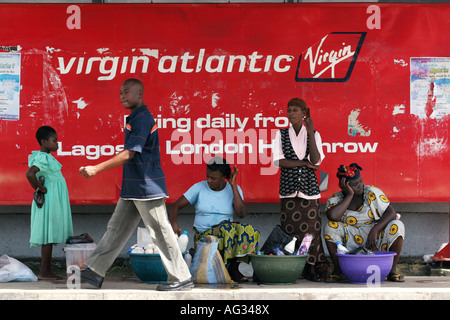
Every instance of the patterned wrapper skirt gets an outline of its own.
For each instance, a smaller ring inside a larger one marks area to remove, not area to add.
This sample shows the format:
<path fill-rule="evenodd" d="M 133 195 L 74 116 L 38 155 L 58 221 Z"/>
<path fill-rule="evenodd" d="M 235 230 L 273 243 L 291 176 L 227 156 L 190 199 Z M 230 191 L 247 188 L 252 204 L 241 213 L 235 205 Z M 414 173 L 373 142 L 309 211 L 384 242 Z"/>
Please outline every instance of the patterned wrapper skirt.
<path fill-rule="evenodd" d="M 313 237 L 308 253 L 307 263 L 312 265 L 321 264 L 327 261 L 324 252 L 321 239 L 321 219 L 318 199 L 310 200 L 296 197 L 294 198 L 281 198 L 281 214 L 280 218 L 281 224 L 281 228 L 288 234 L 297 238 L 296 250 L 300 245 L 305 234 L 311 234 Z"/>
<path fill-rule="evenodd" d="M 249 263 L 249 254 L 256 253 L 259 241 L 260 241 L 260 232 L 248 224 L 241 224 L 237 222 L 224 221 L 218 225 L 212 227 L 204 232 L 200 233 L 194 227 L 194 242 L 196 247 L 198 241 L 209 234 L 217 237 L 219 241 L 218 249 L 223 257 L 224 263 L 227 263 L 228 259 L 238 258 L 238 261 Z"/>

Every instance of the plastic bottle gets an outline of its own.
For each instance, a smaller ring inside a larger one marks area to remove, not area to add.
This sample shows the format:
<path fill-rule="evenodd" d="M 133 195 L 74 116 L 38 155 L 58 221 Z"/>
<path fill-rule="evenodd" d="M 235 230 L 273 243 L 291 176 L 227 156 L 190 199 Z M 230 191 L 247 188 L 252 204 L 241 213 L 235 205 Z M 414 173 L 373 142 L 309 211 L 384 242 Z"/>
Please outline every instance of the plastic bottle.
<path fill-rule="evenodd" d="M 276 254 L 280 256 L 285 255 L 283 252 L 284 251 L 282 251 L 278 248 L 274 249 L 276 250 Z"/>
<path fill-rule="evenodd" d="M 307 254 L 313 238 L 313 236 L 309 234 L 305 234 L 305 235 L 299 248 L 297 252 L 297 255 L 303 255 Z"/>
<path fill-rule="evenodd" d="M 178 239 L 178 243 L 181 251 L 184 252 L 186 251 L 189 240 L 188 239 L 188 232 L 186 231 L 184 231 L 180 236 Z"/>
<path fill-rule="evenodd" d="M 293 240 L 287 244 L 284 248 L 285 251 L 291 254 L 293 254 L 295 250 L 295 246 L 297 239 L 296 237 L 293 237 Z"/>
<path fill-rule="evenodd" d="M 191 267 L 192 261 L 192 257 L 190 253 L 186 253 L 184 256 L 184 259 L 189 269 Z"/>
<path fill-rule="evenodd" d="M 184 252 L 187 250 L 187 246 L 189 241 L 188 237 L 188 233 L 189 232 L 185 231 L 179 236 L 178 241 L 178 243 L 181 251 Z"/>
<path fill-rule="evenodd" d="M 339 242 L 341 241 L 337 241 L 336 243 L 337 247 L 337 253 L 342 254 L 346 254 L 348 253 L 348 249 Z"/>

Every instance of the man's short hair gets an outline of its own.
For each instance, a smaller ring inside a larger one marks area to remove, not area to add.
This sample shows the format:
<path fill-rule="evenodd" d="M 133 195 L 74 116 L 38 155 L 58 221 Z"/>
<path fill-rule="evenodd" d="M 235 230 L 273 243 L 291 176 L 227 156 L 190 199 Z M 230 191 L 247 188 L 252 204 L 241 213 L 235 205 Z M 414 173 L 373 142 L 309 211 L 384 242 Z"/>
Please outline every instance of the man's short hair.
<path fill-rule="evenodd" d="M 127 84 L 138 85 L 143 89 L 141 90 L 144 90 L 144 86 L 141 80 L 133 78 L 131 78 L 126 80 L 125 80 L 123 84 Z"/>

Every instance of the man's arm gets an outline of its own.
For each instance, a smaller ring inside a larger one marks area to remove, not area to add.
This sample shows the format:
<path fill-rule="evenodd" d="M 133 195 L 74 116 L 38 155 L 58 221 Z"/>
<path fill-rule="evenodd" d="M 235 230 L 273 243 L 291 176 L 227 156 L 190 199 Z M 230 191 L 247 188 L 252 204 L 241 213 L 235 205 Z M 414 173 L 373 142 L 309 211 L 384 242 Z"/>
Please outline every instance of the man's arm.
<path fill-rule="evenodd" d="M 136 152 L 125 149 L 108 160 L 94 166 L 80 167 L 79 172 L 82 175 L 87 178 L 90 178 L 104 171 L 106 171 L 122 165 L 130 160 L 134 158 Z"/>

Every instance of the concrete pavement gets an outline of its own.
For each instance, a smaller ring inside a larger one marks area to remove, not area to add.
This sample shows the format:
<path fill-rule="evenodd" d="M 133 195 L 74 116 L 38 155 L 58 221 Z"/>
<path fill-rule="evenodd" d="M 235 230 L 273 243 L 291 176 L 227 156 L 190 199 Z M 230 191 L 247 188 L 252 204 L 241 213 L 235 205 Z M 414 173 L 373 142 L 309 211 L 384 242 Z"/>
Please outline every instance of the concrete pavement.
<path fill-rule="evenodd" d="M 235 301 L 256 300 L 260 301 L 269 300 L 450 300 L 450 276 L 407 276 L 404 283 L 396 283 L 385 281 L 378 286 L 372 286 L 343 283 L 330 284 L 326 283 L 317 283 L 305 280 L 297 280 L 296 284 L 282 285 L 275 285 L 259 284 L 251 282 L 225 287 L 198 285 L 192 290 L 184 291 L 164 292 L 156 291 L 157 284 L 142 283 L 139 279 L 131 277 L 110 277 L 106 276 L 102 289 L 95 289 L 86 284 L 82 284 L 81 289 L 69 289 L 66 280 L 50 281 L 0 283 L 0 300 L 196 300 L 201 301 L 212 300 Z"/>

